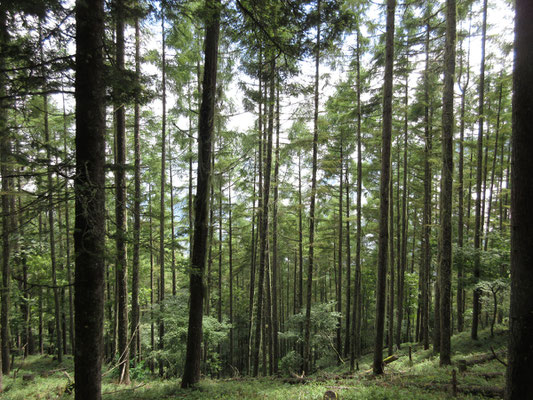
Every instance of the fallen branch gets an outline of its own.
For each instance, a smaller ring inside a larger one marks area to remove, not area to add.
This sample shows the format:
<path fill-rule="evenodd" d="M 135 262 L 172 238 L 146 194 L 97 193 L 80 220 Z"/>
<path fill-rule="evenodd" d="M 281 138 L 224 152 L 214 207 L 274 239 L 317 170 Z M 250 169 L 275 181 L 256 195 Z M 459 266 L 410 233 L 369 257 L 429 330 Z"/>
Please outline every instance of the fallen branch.
<path fill-rule="evenodd" d="M 507 367 L 507 363 L 501 360 L 495 352 L 493 346 L 490 346 L 491 351 L 495 359 L 500 362 L 500 363 L 506 367 Z"/>
<path fill-rule="evenodd" d="M 130 391 L 134 391 L 146 385 L 146 383 L 144 383 L 132 388 L 130 388 L 118 389 L 118 390 L 106 392 L 102 393 L 102 395 L 108 395 L 117 393 L 121 392 Z"/>

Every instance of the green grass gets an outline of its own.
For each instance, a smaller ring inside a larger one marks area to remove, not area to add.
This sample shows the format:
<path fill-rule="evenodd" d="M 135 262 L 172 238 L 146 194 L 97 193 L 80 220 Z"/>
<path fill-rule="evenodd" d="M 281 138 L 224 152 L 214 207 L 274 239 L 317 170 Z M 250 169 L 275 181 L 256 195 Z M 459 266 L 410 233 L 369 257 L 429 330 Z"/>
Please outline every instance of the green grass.
<path fill-rule="evenodd" d="M 308 400 L 321 399 L 327 390 L 335 390 L 341 399 L 409 400 L 450 399 L 452 395 L 442 387 L 450 383 L 454 366 L 439 368 L 439 358 L 429 350 L 424 350 L 419 346 L 413 344 L 413 363 L 408 360 L 408 343 L 395 352 L 400 358 L 386 367 L 384 376 L 376 378 L 369 372 L 372 360 L 372 354 L 362 357 L 359 363 L 361 369 L 350 375 L 346 364 L 325 369 L 310 377 L 310 381 L 305 384 L 290 384 L 275 378 L 251 378 L 220 380 L 204 379 L 195 389 L 185 390 L 179 388 L 179 379 L 136 381 L 129 386 L 118 385 L 110 376 L 105 376 L 102 390 L 104 399 L 115 400 L 198 399 L 231 399 Z M 60 364 L 49 356 L 30 356 L 26 360 L 16 359 L 14 373 L 4 379 L 4 392 L 0 397 L 7 400 L 73 399 L 74 395 L 67 393 L 73 376 L 73 361 L 70 355 Z M 453 362 L 489 353 L 492 347 L 497 351 L 506 347 L 506 335 L 503 328 L 497 328 L 494 338 L 490 338 L 488 330 L 481 332 L 478 342 L 471 341 L 468 332 L 456 335 L 452 338 Z M 504 388 L 504 366 L 496 360 L 469 367 L 466 374 L 457 374 L 458 384 L 478 387 L 487 386 Z M 458 395 L 464 399 L 485 399 L 480 395 Z M 23 375 L 34 375 L 34 381 L 23 381 Z"/>

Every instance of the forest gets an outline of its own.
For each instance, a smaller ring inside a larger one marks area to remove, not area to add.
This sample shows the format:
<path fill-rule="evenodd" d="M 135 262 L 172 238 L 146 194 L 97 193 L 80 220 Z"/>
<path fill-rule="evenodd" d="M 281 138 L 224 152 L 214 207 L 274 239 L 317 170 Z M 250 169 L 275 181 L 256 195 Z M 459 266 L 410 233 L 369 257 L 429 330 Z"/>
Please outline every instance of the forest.
<path fill-rule="evenodd" d="M 0 4 L 0 140 L 1 212 L 0 397 L 8 399 L 324 399 L 533 398 L 533 267 L 533 214 L 528 203 L 533 196 L 533 2 L 525 0 L 4 0 Z"/>

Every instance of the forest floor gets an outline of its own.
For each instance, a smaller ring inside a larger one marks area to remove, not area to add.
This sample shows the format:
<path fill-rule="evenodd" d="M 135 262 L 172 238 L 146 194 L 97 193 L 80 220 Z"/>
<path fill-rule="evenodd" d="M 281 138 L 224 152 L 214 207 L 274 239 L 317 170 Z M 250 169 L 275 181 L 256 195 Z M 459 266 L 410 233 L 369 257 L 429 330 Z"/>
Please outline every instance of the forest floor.
<path fill-rule="evenodd" d="M 190 390 L 179 389 L 179 379 L 159 380 L 136 380 L 129 386 L 118 385 L 112 377 L 104 376 L 103 399 L 115 400 L 198 399 L 267 399 L 316 400 L 323 399 L 326 391 L 335 391 L 340 399 L 369 399 L 420 400 L 453 398 L 453 374 L 455 369 L 457 398 L 474 399 L 503 398 L 505 349 L 507 345 L 507 331 L 498 327 L 492 339 L 488 330 L 480 332 L 479 341 L 472 341 L 467 331 L 452 337 L 453 366 L 440 368 L 439 357 L 417 345 L 412 344 L 412 362 L 408 356 L 408 344 L 403 345 L 401 350 L 394 352 L 399 358 L 385 367 L 385 375 L 375 378 L 371 372 L 372 353 L 361 358 L 358 371 L 350 375 L 347 364 L 322 370 L 306 378 L 261 378 L 203 379 L 197 388 Z M 67 356 L 61 365 L 50 356 L 32 356 L 24 360 L 15 358 L 15 366 L 9 377 L 4 376 L 4 390 L 0 398 L 7 400 L 61 399 L 73 399 L 72 389 L 73 369 L 72 356 Z M 466 366 L 466 371 L 458 372 L 461 365 Z"/>

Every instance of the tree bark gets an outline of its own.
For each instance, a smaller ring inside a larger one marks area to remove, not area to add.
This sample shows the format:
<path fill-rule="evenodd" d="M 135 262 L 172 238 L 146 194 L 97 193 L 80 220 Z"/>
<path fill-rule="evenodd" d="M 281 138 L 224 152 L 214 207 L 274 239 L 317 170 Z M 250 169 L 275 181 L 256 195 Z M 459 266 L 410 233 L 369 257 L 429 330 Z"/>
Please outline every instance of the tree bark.
<path fill-rule="evenodd" d="M 303 372 L 309 374 L 311 370 L 311 311 L 312 289 L 314 264 L 315 210 L 317 177 L 318 129 L 319 95 L 319 83 L 320 77 L 319 73 L 320 57 L 321 23 L 321 0 L 317 0 L 317 28 L 315 52 L 315 72 L 314 95 L 313 138 L 311 196 L 310 203 L 309 226 L 309 252 L 307 282 L 307 294 L 304 335 L 304 357 Z"/>
<path fill-rule="evenodd" d="M 140 105 L 139 96 L 136 94 L 134 102 L 134 194 L 133 215 L 134 219 L 133 224 L 133 249 L 132 272 L 132 289 L 131 312 L 131 358 L 135 366 L 137 361 L 137 355 L 141 352 L 137 345 L 140 340 L 140 317 L 139 294 L 139 278 L 140 252 L 141 194 L 141 174 L 140 141 Z M 135 79 L 137 84 L 139 84 L 140 76 L 140 37 L 139 18 L 135 17 Z"/>
<path fill-rule="evenodd" d="M 183 388 L 190 387 L 198 382 L 200 378 L 200 371 L 202 332 L 203 304 L 204 289 L 203 278 L 205 266 L 208 229 L 207 225 L 208 207 L 208 199 L 211 170 L 211 146 L 213 134 L 217 72 L 218 50 L 220 19 L 220 0 L 205 0 L 209 16 L 206 22 L 204 73 L 202 87 L 202 99 L 199 117 L 197 192 L 195 199 L 195 214 L 193 248 L 191 259 L 189 323 L 187 338 L 187 347 L 183 378 L 181 384 Z"/>
<path fill-rule="evenodd" d="M 533 215 L 530 202 L 533 195 L 533 160 L 531 156 L 533 149 L 533 126 L 531 116 L 533 105 L 533 65 L 531 61 L 533 54 L 532 42 L 533 38 L 533 26 L 531 22 L 533 15 L 533 4 L 526 0 L 516 0 L 515 36 L 515 58 L 513 78 L 513 92 L 512 164 L 511 177 L 511 282 L 510 327 L 505 399 L 510 400 L 530 398 L 533 393 L 533 381 L 530 373 L 533 367 L 533 344 L 530 339 L 533 328 L 533 299 L 531 295 L 533 288 L 533 271 L 531 267 L 533 260 L 532 235 Z"/>
<path fill-rule="evenodd" d="M 125 171 L 126 163 L 125 109 L 122 99 L 122 90 L 118 87 L 114 89 L 115 99 L 115 121 L 116 125 L 115 158 L 115 184 L 116 196 L 115 200 L 116 234 L 116 266 L 118 307 L 117 311 L 118 317 L 118 325 L 119 383 L 130 384 L 129 371 L 128 321 L 128 313 L 127 266 L 127 258 L 126 237 L 127 233 L 126 206 L 126 176 Z M 115 5 L 116 9 L 116 67 L 119 74 L 124 74 L 124 4 L 123 0 L 117 0 Z"/>
<path fill-rule="evenodd" d="M 487 0 L 483 1 L 483 19 L 481 45 L 480 77 L 479 86 L 478 125 L 477 156 L 476 195 L 475 210 L 474 243 L 475 254 L 474 263 L 474 274 L 475 284 L 479 281 L 481 272 L 480 270 L 481 266 L 479 250 L 480 250 L 481 230 L 482 221 L 481 214 L 482 183 L 483 141 L 484 115 L 484 97 L 485 75 L 485 52 L 487 21 Z M 481 293 L 480 289 L 476 288 L 473 295 L 473 303 L 472 322 L 471 337 L 474 341 L 478 339 L 478 327 L 481 307 L 480 300 Z"/>
<path fill-rule="evenodd" d="M 105 174 L 105 113 L 103 65 L 104 9 L 102 0 L 83 1 L 77 0 L 76 5 L 76 73 L 75 93 L 76 105 L 76 172 L 74 183 L 76 202 L 76 209 L 74 239 L 76 256 L 75 265 L 75 333 L 76 349 L 74 357 L 75 369 L 75 386 L 76 400 L 101 400 L 101 367 L 103 348 L 104 263 L 105 229 L 105 204 L 104 200 Z"/>
<path fill-rule="evenodd" d="M 159 349 L 164 350 L 164 340 L 165 328 L 162 316 L 164 312 L 165 286 L 165 206 L 166 160 L 166 68 L 166 47 L 165 24 L 165 7 L 163 1 L 162 8 L 161 24 L 162 44 L 162 116 L 161 145 L 161 165 L 160 188 L 159 240 L 159 262 L 160 266 L 159 283 L 159 290 L 158 301 L 160 309 L 159 326 Z M 163 377 L 165 363 L 162 357 L 159 361 L 159 376 Z"/>
<path fill-rule="evenodd" d="M 269 222 L 268 218 L 271 176 L 272 152 L 273 120 L 274 104 L 273 106 L 274 96 L 274 84 L 271 83 L 270 88 L 269 111 L 268 119 L 269 119 L 267 134 L 267 141 L 265 155 L 265 163 L 263 173 L 263 196 L 261 214 L 262 212 L 259 235 L 260 241 L 259 252 L 260 250 L 257 300 L 256 315 L 256 330 L 255 335 L 253 375 L 257 377 L 259 369 L 259 351 L 261 343 L 261 332 L 262 318 L 264 313 L 269 311 L 264 311 L 263 298 L 263 288 L 267 271 L 268 254 L 267 250 L 268 242 Z M 273 73 L 275 64 L 272 61 L 270 72 Z"/>
<path fill-rule="evenodd" d="M 456 5 L 455 0 L 446 0 L 446 30 L 444 64 L 444 79 L 442 125 L 442 175 L 441 198 L 441 249 L 439 282 L 440 288 L 440 366 L 451 364 L 450 340 L 452 331 L 450 321 L 451 306 L 450 302 L 451 290 L 452 258 L 452 216 L 453 174 L 453 135 L 454 121 L 453 108 L 455 60 L 456 26 Z"/>
<path fill-rule="evenodd" d="M 377 287 L 376 310 L 376 330 L 374 346 L 373 371 L 375 375 L 383 374 L 383 342 L 385 311 L 386 283 L 388 249 L 389 195 L 390 169 L 390 156 L 392 125 L 392 102 L 393 80 L 394 46 L 394 23 L 396 0 L 387 0 L 386 35 L 384 84 L 383 89 L 383 114 L 381 160 L 380 189 L 379 239 L 378 247 Z"/>

